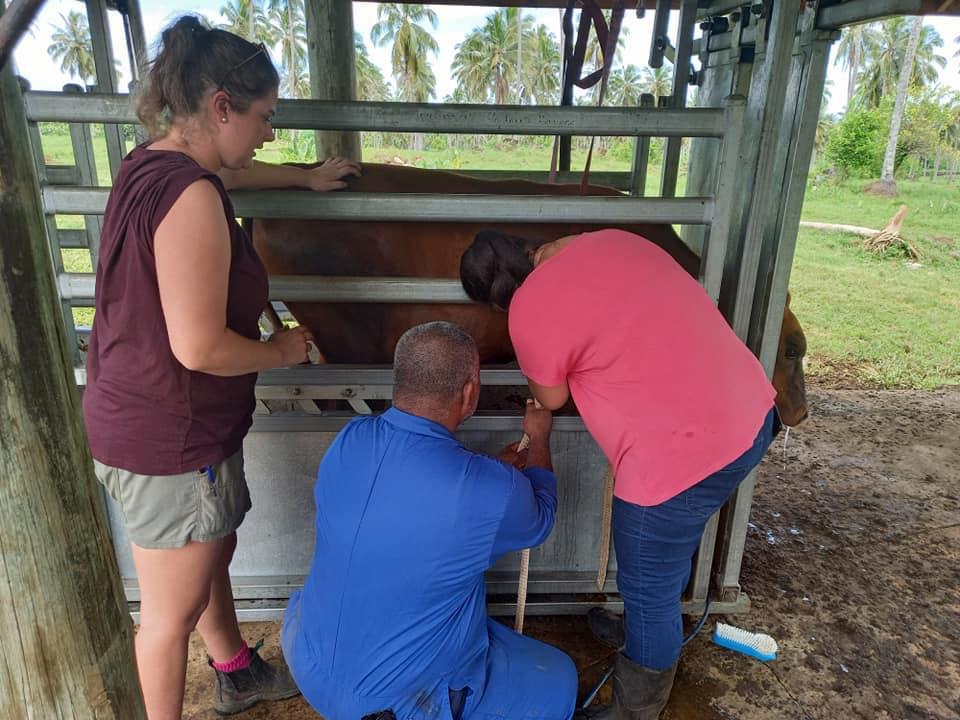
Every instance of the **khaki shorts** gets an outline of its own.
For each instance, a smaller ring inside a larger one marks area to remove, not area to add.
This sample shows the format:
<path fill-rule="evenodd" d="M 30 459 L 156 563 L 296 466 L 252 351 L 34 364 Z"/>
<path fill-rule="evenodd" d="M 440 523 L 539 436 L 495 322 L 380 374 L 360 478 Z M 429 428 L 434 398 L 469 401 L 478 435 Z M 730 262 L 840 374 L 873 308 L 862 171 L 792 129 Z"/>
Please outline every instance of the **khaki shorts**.
<path fill-rule="evenodd" d="M 252 506 L 244 474 L 242 450 L 213 467 L 211 474 L 204 469 L 176 475 L 148 476 L 94 462 L 97 477 L 120 507 L 129 539 L 139 547 L 150 549 L 179 548 L 192 541 L 207 542 L 230 534 L 238 528 L 247 512 Z"/>

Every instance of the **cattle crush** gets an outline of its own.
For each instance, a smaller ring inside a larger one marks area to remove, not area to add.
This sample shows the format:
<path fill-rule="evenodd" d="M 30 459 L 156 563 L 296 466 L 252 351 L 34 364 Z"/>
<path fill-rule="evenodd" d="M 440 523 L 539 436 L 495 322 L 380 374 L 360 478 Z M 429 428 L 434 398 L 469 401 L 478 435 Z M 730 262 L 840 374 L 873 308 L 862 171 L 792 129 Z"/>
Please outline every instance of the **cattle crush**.
<path fill-rule="evenodd" d="M 674 67 L 672 93 L 656 108 L 648 98 L 637 108 L 421 105 L 354 102 L 348 83 L 315 79 L 313 100 L 280 101 L 274 127 L 318 130 L 318 146 L 332 153 L 360 146 L 349 139 L 358 131 L 623 136 L 637 138 L 632 173 L 595 173 L 590 181 L 625 189 L 624 197 L 499 196 L 430 194 L 394 196 L 388 193 L 309 195 L 292 191 L 236 192 L 233 199 L 239 216 L 265 218 L 315 218 L 350 221 L 488 221 L 494 211 L 499 220 L 530 224 L 548 216 L 589 224 L 660 223 L 682 226 L 683 239 L 701 256 L 700 279 L 739 335 L 772 371 L 831 47 L 843 25 L 921 9 L 921 0 L 770 0 L 748 3 L 736 0 L 643 0 L 626 2 L 627 12 L 653 12 L 655 25 L 649 66 L 661 67 L 666 57 Z M 343 411 L 322 411 L 315 400 L 345 399 L 354 412 L 369 412 L 368 401 L 390 398 L 390 368 L 331 365 L 260 373 L 257 416 L 245 446 L 246 468 L 257 515 L 241 529 L 242 541 L 231 568 L 240 619 L 279 618 L 290 593 L 301 585 L 312 555 L 312 481 L 321 452 L 353 414 Z M 79 386 L 83 385 L 85 329 L 74 325 L 72 308 L 93 305 L 94 275 L 65 271 L 62 249 L 87 248 L 95 265 L 107 187 L 98 187 L 90 125 L 103 126 L 111 174 L 116 173 L 135 119 L 129 99 L 116 85 L 107 11 L 122 8 L 133 69 L 146 57 L 146 41 L 137 1 L 85 0 L 100 85 L 88 93 L 69 85 L 61 92 L 34 92 L 23 82 L 22 109 L 28 125 L 53 266 Z M 597 589 L 603 458 L 577 417 L 560 417 L 554 424 L 553 459 L 560 482 L 558 524 L 548 543 L 532 552 L 527 613 L 575 613 L 600 601 L 618 607 L 614 572 Z M 753 488 L 751 479 L 708 524 L 684 600 L 684 611 L 699 614 L 710 597 L 712 612 L 743 612 L 750 602 L 738 585 Z M 467 301 L 457 281 L 408 278 L 338 278 L 277 276 L 270 280 L 272 301 L 439 303 Z M 318 0 L 306 4 L 308 37 L 347 37 L 350 42 L 311 45 L 311 64 L 329 74 L 354 64 L 350 3 Z M 520 436 L 520 413 L 477 416 L 465 423 L 459 436 L 468 446 L 492 452 Z M 39 122 L 69 122 L 74 154 L 73 166 L 45 164 Z M 511 613 L 519 557 L 509 555 L 487 578 L 492 612 Z M 103 495 L 128 600 L 135 612 L 138 593 L 132 560 L 120 517 L 107 496 Z M 659 197 L 643 197 L 650 138 L 667 138 Z M 516 369 L 484 368 L 485 385 L 523 386 Z M 686 197 L 675 196 L 683 138 L 691 138 Z M 58 230 L 57 215 L 84 215 L 84 230 Z M 676 34 L 667 32 L 670 9 L 680 10 Z M 686 107 L 691 85 L 698 86 L 698 107 Z M 563 0 L 538 0 L 537 7 L 563 7 Z M 560 176 L 575 180 L 566 155 Z M 544 181 L 546 173 L 509 173 Z"/>

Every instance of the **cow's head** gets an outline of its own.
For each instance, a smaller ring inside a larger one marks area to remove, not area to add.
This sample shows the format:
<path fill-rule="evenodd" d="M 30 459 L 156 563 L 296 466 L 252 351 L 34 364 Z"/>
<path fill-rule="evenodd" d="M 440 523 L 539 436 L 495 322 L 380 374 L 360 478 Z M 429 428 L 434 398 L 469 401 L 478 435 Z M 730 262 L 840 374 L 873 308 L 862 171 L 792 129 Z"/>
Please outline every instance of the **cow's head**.
<path fill-rule="evenodd" d="M 798 320 L 789 307 L 790 298 L 788 293 L 780 336 L 777 357 L 773 377 L 773 384 L 777 392 L 776 405 L 782 421 L 786 426 L 796 426 L 808 416 L 803 365 L 803 360 L 806 353 L 806 339 Z"/>

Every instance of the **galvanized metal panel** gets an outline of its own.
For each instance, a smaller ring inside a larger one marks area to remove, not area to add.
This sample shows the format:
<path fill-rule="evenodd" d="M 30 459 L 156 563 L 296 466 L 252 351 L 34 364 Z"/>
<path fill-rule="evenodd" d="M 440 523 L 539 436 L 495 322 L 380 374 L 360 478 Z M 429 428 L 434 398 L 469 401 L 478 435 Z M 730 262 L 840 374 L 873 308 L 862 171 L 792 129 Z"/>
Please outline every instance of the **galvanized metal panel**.
<path fill-rule="evenodd" d="M 714 206 L 712 198 L 640 198 L 597 196 L 585 197 L 423 194 L 417 193 L 340 193 L 330 194 L 272 190 L 268 191 L 236 191 L 231 193 L 237 215 L 243 217 L 381 221 L 386 220 L 421 222 L 484 222 L 495 216 L 499 222 L 561 223 L 566 222 L 619 224 L 640 222 L 678 224 L 703 224 L 712 221 Z M 42 189 L 44 210 L 48 214 L 103 214 L 109 188 L 73 188 L 48 186 Z"/>
<path fill-rule="evenodd" d="M 250 432 L 244 444 L 245 471 L 254 507 L 238 532 L 238 548 L 231 567 L 237 600 L 266 598 L 279 590 L 261 579 L 282 577 L 287 588 L 295 586 L 309 571 L 315 535 L 312 489 L 320 459 L 335 436 L 331 433 L 304 432 L 278 433 Z M 531 552 L 534 591 L 553 590 L 582 593 L 596 592 L 595 585 L 603 472 L 607 461 L 586 433 L 555 433 L 552 438 L 553 463 L 559 479 L 557 523 L 548 541 Z M 130 601 L 138 599 L 134 568 L 120 512 L 111 499 L 110 516 L 118 561 Z M 465 430 L 457 435 L 468 447 L 494 455 L 519 436 L 518 432 Z M 515 574 L 519 554 L 509 554 L 498 563 L 491 579 L 497 592 L 516 592 L 504 573 Z"/>
<path fill-rule="evenodd" d="M 278 128 L 470 134 L 553 135 L 561 132 L 582 135 L 637 136 L 698 136 L 721 137 L 724 132 L 722 113 L 715 109 L 700 108 L 691 111 L 653 108 L 646 109 L 605 107 L 502 106 L 455 104 L 424 104 L 322 101 L 318 100 L 279 100 L 273 125 Z M 65 98 L 60 93 L 42 92 L 27 92 L 25 98 L 28 119 L 35 121 L 71 121 L 133 124 L 137 121 L 129 95 L 89 94 L 81 99 Z"/>

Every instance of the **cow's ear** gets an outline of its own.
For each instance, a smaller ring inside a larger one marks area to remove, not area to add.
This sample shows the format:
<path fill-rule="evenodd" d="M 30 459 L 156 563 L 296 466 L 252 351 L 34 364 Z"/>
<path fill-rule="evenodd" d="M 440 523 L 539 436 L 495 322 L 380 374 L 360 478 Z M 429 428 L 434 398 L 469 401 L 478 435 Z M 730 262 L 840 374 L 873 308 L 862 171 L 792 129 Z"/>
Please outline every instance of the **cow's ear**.
<path fill-rule="evenodd" d="M 785 307 L 789 308 L 790 307 L 791 297 L 790 291 L 788 289 L 786 297 L 786 302 Z"/>

